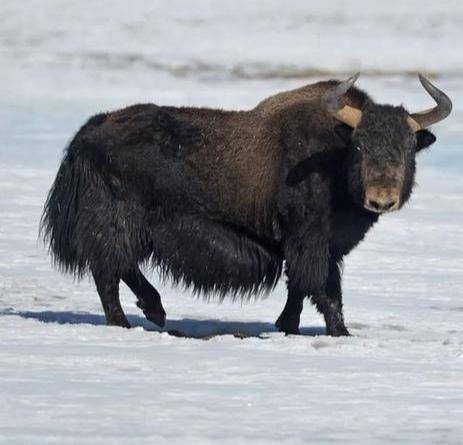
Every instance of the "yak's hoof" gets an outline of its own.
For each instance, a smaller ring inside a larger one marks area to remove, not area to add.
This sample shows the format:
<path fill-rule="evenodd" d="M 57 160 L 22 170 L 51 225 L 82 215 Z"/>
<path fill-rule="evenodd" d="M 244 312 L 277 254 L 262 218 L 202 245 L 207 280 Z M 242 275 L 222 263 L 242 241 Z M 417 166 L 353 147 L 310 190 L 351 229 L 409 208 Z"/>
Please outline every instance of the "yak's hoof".
<path fill-rule="evenodd" d="M 156 310 L 158 311 L 153 310 L 149 311 L 144 311 L 145 316 L 148 320 L 152 322 L 161 328 L 165 326 L 166 318 L 166 313 L 163 309 L 161 310 Z"/>
<path fill-rule="evenodd" d="M 146 302 L 143 300 L 138 300 L 137 305 L 143 312 L 146 318 L 153 323 L 162 328 L 165 324 L 166 318 L 166 313 L 161 304 L 156 304 L 156 302 Z"/>
<path fill-rule="evenodd" d="M 292 318 L 288 318 L 282 313 L 275 323 L 275 325 L 278 329 L 280 332 L 284 332 L 287 335 L 298 335 L 300 334 L 299 327 L 299 320 L 297 319 Z"/>
<path fill-rule="evenodd" d="M 338 326 L 327 327 L 327 335 L 335 337 L 346 336 L 352 336 L 344 325 L 336 325 Z"/>
<path fill-rule="evenodd" d="M 109 326 L 116 326 L 126 328 L 130 328 L 131 326 L 128 321 L 125 315 L 120 315 L 122 316 L 106 318 L 106 324 Z"/>

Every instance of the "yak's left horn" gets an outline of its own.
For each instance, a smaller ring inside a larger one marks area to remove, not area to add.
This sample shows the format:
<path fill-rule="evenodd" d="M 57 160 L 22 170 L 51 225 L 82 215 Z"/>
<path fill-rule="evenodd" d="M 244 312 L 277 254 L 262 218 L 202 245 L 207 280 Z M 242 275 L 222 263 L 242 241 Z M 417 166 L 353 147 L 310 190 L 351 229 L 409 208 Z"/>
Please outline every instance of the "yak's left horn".
<path fill-rule="evenodd" d="M 423 129 L 446 118 L 450 113 L 452 109 L 452 103 L 449 97 L 435 86 L 425 77 L 421 74 L 419 74 L 419 79 L 426 91 L 430 94 L 437 104 L 435 107 L 416 113 L 411 114 L 408 119 L 408 122 L 410 126 L 415 132 L 421 129 Z"/>
<path fill-rule="evenodd" d="M 357 73 L 346 80 L 341 82 L 336 86 L 325 92 L 322 97 L 322 103 L 330 114 L 340 121 L 348 125 L 352 128 L 356 128 L 360 121 L 363 113 L 358 109 L 350 106 L 342 104 L 342 98 L 353 85 L 359 77 L 360 73 Z"/>

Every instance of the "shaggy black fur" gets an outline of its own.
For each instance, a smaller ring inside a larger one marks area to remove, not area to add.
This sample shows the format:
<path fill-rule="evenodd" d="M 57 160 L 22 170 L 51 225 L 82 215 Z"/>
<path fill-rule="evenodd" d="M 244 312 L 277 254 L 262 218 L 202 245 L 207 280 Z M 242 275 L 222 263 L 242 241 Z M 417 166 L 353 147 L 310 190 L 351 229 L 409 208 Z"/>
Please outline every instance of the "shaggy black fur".
<path fill-rule="evenodd" d="M 319 94 L 337 83 L 331 80 L 269 98 L 249 112 L 228 112 L 215 110 L 138 105 L 91 118 L 79 131 L 67 149 L 46 203 L 41 228 L 57 266 L 80 277 L 89 271 L 93 275 L 108 323 L 129 327 L 119 301 L 118 288 L 121 278 L 131 288 L 147 318 L 161 326 L 165 323 L 165 313 L 158 293 L 139 271 L 139 264 L 149 261 L 167 277 L 202 294 L 237 297 L 254 295 L 271 290 L 281 276 L 283 263 L 288 280 L 288 301 L 276 325 L 285 333 L 297 333 L 304 299 L 310 296 L 325 319 L 330 335 L 348 335 L 342 316 L 341 261 L 363 238 L 379 216 L 363 209 L 364 189 L 370 181 L 401 184 L 402 205 L 411 194 L 415 169 L 415 152 L 435 141 L 434 135 L 424 130 L 415 135 L 406 124 L 407 113 L 403 108 L 377 105 L 358 89 L 351 89 L 346 100 L 363 111 L 363 119 L 355 130 L 337 122 L 320 107 Z"/>

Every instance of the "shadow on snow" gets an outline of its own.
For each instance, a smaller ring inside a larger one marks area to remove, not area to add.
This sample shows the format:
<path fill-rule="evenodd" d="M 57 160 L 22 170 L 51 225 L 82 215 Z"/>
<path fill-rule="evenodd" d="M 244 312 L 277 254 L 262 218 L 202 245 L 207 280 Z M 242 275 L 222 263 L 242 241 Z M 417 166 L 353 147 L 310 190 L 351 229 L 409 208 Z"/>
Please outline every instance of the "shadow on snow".
<path fill-rule="evenodd" d="M 204 338 L 220 335 L 234 335 L 238 337 L 256 337 L 265 338 L 262 334 L 269 333 L 278 331 L 272 323 L 256 322 L 223 321 L 214 319 L 200 320 L 186 318 L 178 320 L 167 320 L 166 326 L 162 329 L 154 325 L 143 317 L 135 315 L 128 315 L 127 317 L 132 327 L 141 327 L 147 331 L 162 332 L 167 332 L 175 336 L 183 337 Z M 97 326 L 106 324 L 105 317 L 102 315 L 85 312 L 59 311 L 42 311 L 38 312 L 28 311 L 5 310 L 0 312 L 0 316 L 18 316 L 27 319 L 32 319 L 46 323 L 71 324 L 88 324 Z M 326 331 L 324 327 L 306 327 L 301 329 L 301 335 L 312 336 L 325 335 Z"/>

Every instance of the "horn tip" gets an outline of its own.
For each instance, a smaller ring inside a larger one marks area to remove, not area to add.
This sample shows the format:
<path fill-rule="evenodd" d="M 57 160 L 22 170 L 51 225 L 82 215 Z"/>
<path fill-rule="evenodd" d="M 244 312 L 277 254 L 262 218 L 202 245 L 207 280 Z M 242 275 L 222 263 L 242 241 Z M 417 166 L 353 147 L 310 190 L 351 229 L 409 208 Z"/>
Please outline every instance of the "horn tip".
<path fill-rule="evenodd" d="M 348 80 L 348 82 L 353 83 L 351 84 L 355 83 L 358 79 L 360 75 L 360 72 L 357 72 L 351 76 Z"/>
<path fill-rule="evenodd" d="M 418 77 L 420 81 L 423 85 L 430 82 L 428 78 L 422 73 L 418 73 Z"/>

